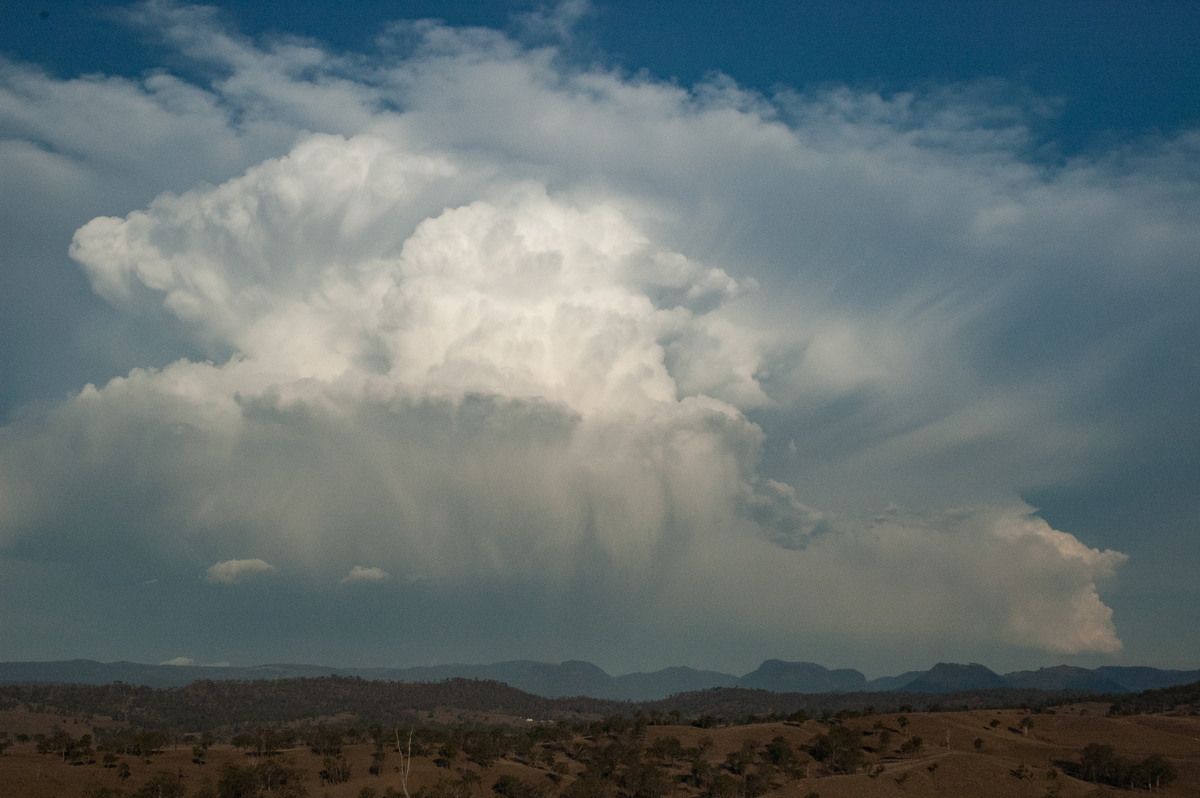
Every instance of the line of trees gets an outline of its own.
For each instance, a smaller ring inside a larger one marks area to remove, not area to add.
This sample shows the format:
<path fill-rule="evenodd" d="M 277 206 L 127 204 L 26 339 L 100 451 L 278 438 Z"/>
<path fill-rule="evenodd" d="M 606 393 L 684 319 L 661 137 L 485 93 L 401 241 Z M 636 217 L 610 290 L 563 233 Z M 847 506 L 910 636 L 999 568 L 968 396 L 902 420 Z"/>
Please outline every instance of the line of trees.
<path fill-rule="evenodd" d="M 0 709 L 22 706 L 83 718 L 99 715 L 136 726 L 179 729 L 250 728 L 260 725 L 281 725 L 308 718 L 327 717 L 346 712 L 370 722 L 408 726 L 433 709 L 453 707 L 520 717 L 557 720 L 640 711 L 663 722 L 682 717 L 707 719 L 710 723 L 747 718 L 784 718 L 799 712 L 818 717 L 845 712 L 872 713 L 884 699 L 891 709 L 879 707 L 879 712 L 939 711 L 942 707 L 968 709 L 1053 706 L 1069 700 L 1101 698 L 1091 693 L 1008 688 L 946 694 L 876 693 L 778 693 L 740 688 L 717 688 L 680 694 L 658 701 L 636 703 L 581 697 L 551 699 L 525 693 L 500 682 L 466 679 L 426 683 L 374 681 L 342 676 L 325 677 L 246 681 L 200 681 L 179 688 L 151 688 L 117 682 L 100 686 L 49 684 L 0 685 Z M 1199 684 L 1143 693 L 1136 696 L 1104 696 L 1119 712 L 1163 709 L 1184 702 L 1200 702 Z"/>
<path fill-rule="evenodd" d="M 1127 759 L 1118 755 L 1113 746 L 1099 743 L 1089 743 L 1082 751 L 1077 775 L 1087 781 L 1132 789 L 1158 790 L 1176 780 L 1178 773 L 1173 764 L 1160 755 L 1154 754 L 1137 761 Z"/>

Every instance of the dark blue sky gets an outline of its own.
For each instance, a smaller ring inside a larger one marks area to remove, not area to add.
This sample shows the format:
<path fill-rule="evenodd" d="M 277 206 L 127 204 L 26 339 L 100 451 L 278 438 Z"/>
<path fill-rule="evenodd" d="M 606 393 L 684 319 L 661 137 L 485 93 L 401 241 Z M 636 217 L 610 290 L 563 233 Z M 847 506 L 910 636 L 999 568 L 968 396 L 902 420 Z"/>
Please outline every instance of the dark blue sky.
<path fill-rule="evenodd" d="M 1067 153 L 1103 146 L 1130 135 L 1169 134 L 1200 121 L 1200 4 L 1186 0 L 991 3 L 926 0 L 855 2 L 828 0 L 734 3 L 699 0 L 596 3 L 577 26 L 573 57 L 692 84 L 714 70 L 730 75 L 742 85 L 769 92 L 780 86 L 804 89 L 843 83 L 888 93 L 962 81 L 999 78 L 1054 104 L 1056 115 L 1041 132 Z M 123 4 L 82 0 L 34 2 L 7 0 L 1 5 L 0 50 L 68 75 L 94 71 L 130 75 L 159 65 L 164 52 L 114 20 Z M 477 25 L 522 34 L 520 16 L 549 6 L 524 0 L 485 3 L 427 0 L 357 2 L 351 7 L 325 2 L 293 2 L 283 13 L 275 3 L 217 1 L 237 28 L 248 35 L 293 34 L 313 37 L 343 51 L 368 52 L 383 23 L 398 19 L 438 18 L 452 25 Z"/>

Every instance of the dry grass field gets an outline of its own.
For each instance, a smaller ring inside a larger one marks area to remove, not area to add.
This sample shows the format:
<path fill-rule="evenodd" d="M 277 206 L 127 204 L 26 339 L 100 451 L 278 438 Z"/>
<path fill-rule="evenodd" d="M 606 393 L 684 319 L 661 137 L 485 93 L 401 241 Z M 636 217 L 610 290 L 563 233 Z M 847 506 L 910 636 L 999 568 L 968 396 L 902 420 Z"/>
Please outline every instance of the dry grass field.
<path fill-rule="evenodd" d="M 407 786 L 412 795 L 422 790 L 432 798 L 481 798 L 497 794 L 493 787 L 504 776 L 517 778 L 528 796 L 586 798 L 638 796 L 637 790 L 616 784 L 587 791 L 573 786 L 593 751 L 614 742 L 637 752 L 665 774 L 666 795 L 744 798 L 737 779 L 729 776 L 723 789 L 689 782 L 696 758 L 654 758 L 655 744 L 673 736 L 683 749 L 700 750 L 715 774 L 729 771 L 729 758 L 747 746 L 757 751 L 774 739 L 783 738 L 797 754 L 791 772 L 778 774 L 768 796 L 847 798 L 950 796 L 967 798 L 1072 797 L 1145 794 L 1079 780 L 1066 773 L 1088 743 L 1111 745 L 1119 755 L 1133 762 L 1157 753 L 1169 760 L 1178 777 L 1154 795 L 1200 797 L 1200 716 L 1145 715 L 1105 717 L 1106 705 L 1081 704 L 1032 715 L 1018 709 L 909 714 L 904 721 L 896 714 L 848 718 L 842 724 L 861 735 L 862 761 L 854 774 L 838 774 L 808 754 L 814 741 L 831 727 L 817 720 L 701 728 L 690 726 L 648 726 L 641 735 L 593 735 L 539 744 L 520 755 L 508 754 L 483 767 L 461 756 L 446 767 L 435 766 L 433 753 L 414 758 Z M 121 755 L 129 774 L 122 779 L 119 767 L 104 767 L 102 749 L 94 753 L 95 762 L 73 765 L 54 754 L 38 753 L 34 736 L 61 729 L 76 737 L 99 729 L 59 716 L 21 711 L 0 712 L 0 730 L 13 742 L 0 756 L 0 798 L 73 798 L 105 794 L 135 796 L 156 773 L 169 773 L 182 787 L 184 796 L 215 795 L 223 765 L 252 765 L 256 758 L 228 744 L 211 746 L 204 764 L 193 763 L 192 743 L 182 741 L 146 758 Z M 319 776 L 324 759 L 301 745 L 275 755 L 303 772 L 304 794 L 318 798 L 382 798 L 390 789 L 403 795 L 399 755 L 390 747 L 379 776 L 370 774 L 374 744 L 344 745 L 343 753 L 351 771 L 349 780 L 339 784 L 323 783 Z M 922 739 L 918 749 L 909 741 Z"/>

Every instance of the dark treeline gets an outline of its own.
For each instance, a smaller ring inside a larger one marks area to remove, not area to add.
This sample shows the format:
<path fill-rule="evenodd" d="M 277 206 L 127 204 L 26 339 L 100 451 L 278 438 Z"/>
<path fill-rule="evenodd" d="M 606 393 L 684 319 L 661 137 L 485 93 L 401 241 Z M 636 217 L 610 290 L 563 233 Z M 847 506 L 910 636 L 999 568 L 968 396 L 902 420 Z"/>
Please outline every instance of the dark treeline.
<path fill-rule="evenodd" d="M 1096 700 L 1095 694 L 1076 691 L 1052 691 L 1010 688 L 966 691 L 940 694 L 895 692 L 799 693 L 780 693 L 740 688 L 714 688 L 709 690 L 680 694 L 664 700 L 638 705 L 646 711 L 678 712 L 684 717 L 708 716 L 727 722 L 784 717 L 797 713 L 818 717 L 848 713 L 875 714 L 901 712 L 930 712 L 1011 708 L 1036 709 L 1079 700 Z"/>
<path fill-rule="evenodd" d="M 1097 743 L 1089 743 L 1082 751 L 1078 762 L 1061 762 L 1064 772 L 1087 781 L 1130 789 L 1142 789 L 1154 791 L 1172 783 L 1179 777 L 1175 765 L 1162 756 L 1155 754 L 1136 760 L 1119 756 L 1113 746 Z"/>
<path fill-rule="evenodd" d="M 589 699 L 548 699 L 524 693 L 501 683 L 462 679 L 433 683 L 397 683 L 333 676 L 329 677 L 243 681 L 200 681 L 181 688 L 152 688 L 116 683 L 100 686 L 76 685 L 22 685 L 0 686 L 0 709 L 21 706 L 79 717 L 103 716 L 136 726 L 198 730 L 281 724 L 348 713 L 366 723 L 410 725 L 415 714 L 445 709 L 547 719 L 566 719 L 573 716 L 612 714 L 628 705 L 618 702 Z"/>
<path fill-rule="evenodd" d="M 1147 690 L 1134 694 L 1115 695 L 1106 697 L 1111 703 L 1111 715 L 1130 715 L 1168 711 L 1184 706 L 1200 707 L 1200 681 L 1190 684 L 1159 689 Z"/>
<path fill-rule="evenodd" d="M 842 713 L 873 713 L 1015 708 L 1034 710 L 1071 701 L 1086 700 L 1110 702 L 1114 714 L 1170 709 L 1186 704 L 1200 704 L 1200 684 L 1122 695 L 1006 688 L 941 694 L 895 693 L 778 693 L 737 688 L 714 688 L 641 703 L 585 698 L 545 698 L 523 692 L 498 682 L 460 679 L 431 683 L 407 683 L 334 676 L 263 681 L 202 681 L 180 688 L 150 688 L 117 683 L 100 686 L 72 685 L 0 685 L 0 709 L 21 706 L 77 717 L 104 716 L 133 726 L 195 731 L 287 724 L 349 713 L 360 724 L 411 725 L 435 711 L 465 714 L 476 713 L 556 721 L 642 714 L 667 720 L 726 725 L 773 718 L 779 719 L 801 713 L 814 718 Z"/>

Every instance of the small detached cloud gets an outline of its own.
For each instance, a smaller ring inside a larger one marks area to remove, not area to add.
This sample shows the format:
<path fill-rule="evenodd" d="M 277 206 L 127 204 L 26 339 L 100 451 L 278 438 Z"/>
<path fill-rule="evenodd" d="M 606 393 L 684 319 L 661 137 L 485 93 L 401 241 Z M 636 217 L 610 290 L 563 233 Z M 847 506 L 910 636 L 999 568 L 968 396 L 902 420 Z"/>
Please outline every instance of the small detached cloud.
<path fill-rule="evenodd" d="M 161 665 L 174 666 L 193 666 L 197 664 L 193 658 L 179 656 L 165 661 L 159 664 Z"/>
<path fill-rule="evenodd" d="M 355 565 L 351 570 L 341 581 L 342 584 L 353 583 L 367 583 L 384 581 L 390 579 L 391 575 L 382 569 L 377 567 L 367 567 Z"/>
<path fill-rule="evenodd" d="M 256 575 L 274 570 L 274 566 L 261 559 L 228 560 L 217 563 L 206 570 L 205 581 L 212 583 L 234 584 L 242 582 Z"/>

